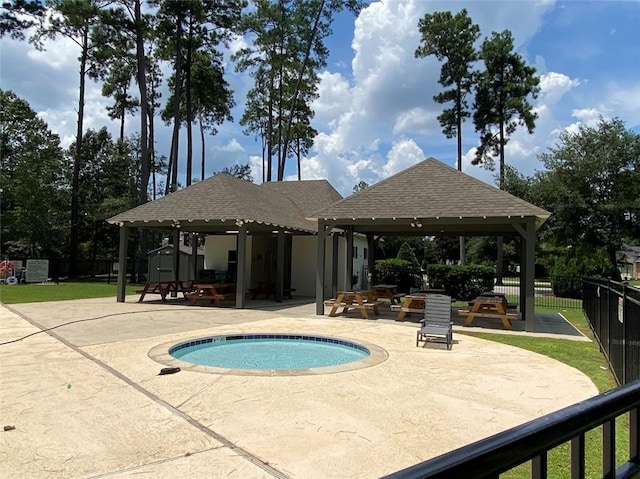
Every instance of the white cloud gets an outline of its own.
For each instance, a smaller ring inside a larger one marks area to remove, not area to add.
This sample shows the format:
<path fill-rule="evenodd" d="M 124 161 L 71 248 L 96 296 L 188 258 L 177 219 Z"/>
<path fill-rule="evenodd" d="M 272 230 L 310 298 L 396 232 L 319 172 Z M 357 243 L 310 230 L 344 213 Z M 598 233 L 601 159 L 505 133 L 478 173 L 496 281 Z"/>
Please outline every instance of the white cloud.
<path fill-rule="evenodd" d="M 228 143 L 224 145 L 216 146 L 217 151 L 233 153 L 237 152 L 241 152 L 245 151 L 245 150 L 241 144 L 240 144 L 236 138 L 232 138 Z"/>
<path fill-rule="evenodd" d="M 394 143 L 387 156 L 387 163 L 381 168 L 384 175 L 382 179 L 405 169 L 425 159 L 425 155 L 422 149 L 411 139 L 402 139 Z"/>
<path fill-rule="evenodd" d="M 428 111 L 421 107 L 416 107 L 404 112 L 400 113 L 396 119 L 393 128 L 393 134 L 399 134 L 407 132 L 418 132 L 422 134 L 426 134 L 430 133 L 431 128 L 434 124 L 434 113 Z"/>
<path fill-rule="evenodd" d="M 556 103 L 571 89 L 580 85 L 580 79 L 572 79 L 565 74 L 553 72 L 549 72 L 540 76 L 540 86 L 539 103 L 542 103 L 546 105 L 552 105 Z"/>
<path fill-rule="evenodd" d="M 318 98 L 313 102 L 312 107 L 316 114 L 316 119 L 321 120 L 329 121 L 338 117 L 343 113 L 349 110 L 351 103 L 351 93 L 348 82 L 340 73 L 332 73 L 325 71 L 319 74 L 320 83 L 318 89 Z"/>

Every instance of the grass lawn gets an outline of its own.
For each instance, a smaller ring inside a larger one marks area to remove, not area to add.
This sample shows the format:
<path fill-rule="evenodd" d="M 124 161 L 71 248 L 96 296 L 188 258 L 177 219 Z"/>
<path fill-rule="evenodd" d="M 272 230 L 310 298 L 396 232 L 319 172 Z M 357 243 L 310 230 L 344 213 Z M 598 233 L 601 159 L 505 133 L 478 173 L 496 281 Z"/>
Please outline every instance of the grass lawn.
<path fill-rule="evenodd" d="M 110 284 L 102 282 L 64 282 L 57 284 L 29 284 L 7 285 L 0 285 L 0 302 L 8 304 L 67 300 L 106 297 L 116 297 L 116 282 Z M 134 294 L 136 289 L 140 289 L 140 286 L 134 285 L 127 285 L 126 294 Z"/>
<path fill-rule="evenodd" d="M 590 343 L 567 340 L 484 333 L 458 332 L 465 334 L 518 347 L 539 353 L 557 360 L 581 371 L 591 379 L 601 393 L 617 387 L 617 385 L 595 340 Z M 602 478 L 602 438 L 601 427 L 586 433 L 585 458 L 586 478 Z M 566 442 L 548 453 L 548 478 L 570 478 L 570 445 Z M 617 447 L 617 463 L 620 464 L 628 459 L 628 416 L 619 417 L 616 423 Z M 594 339 L 582 310 L 567 310 L 561 314 L 588 337 Z M 526 463 L 500 476 L 506 478 L 518 479 L 530 476 L 530 464 Z"/>

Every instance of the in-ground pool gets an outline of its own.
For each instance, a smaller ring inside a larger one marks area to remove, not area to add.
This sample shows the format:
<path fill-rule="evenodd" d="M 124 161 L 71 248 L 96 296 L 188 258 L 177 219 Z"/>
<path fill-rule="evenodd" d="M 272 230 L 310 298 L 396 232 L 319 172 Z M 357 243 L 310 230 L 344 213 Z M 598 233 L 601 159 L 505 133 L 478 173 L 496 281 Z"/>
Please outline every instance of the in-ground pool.
<path fill-rule="evenodd" d="M 186 369 L 220 373 L 270 375 L 314 374 L 345 371 L 369 366 L 384 361 L 387 357 L 387 352 L 377 346 L 339 338 L 306 334 L 262 333 L 231 334 L 191 339 L 170 346 L 167 354 L 159 354 L 162 345 L 152 350 L 149 355 L 157 361 Z"/>

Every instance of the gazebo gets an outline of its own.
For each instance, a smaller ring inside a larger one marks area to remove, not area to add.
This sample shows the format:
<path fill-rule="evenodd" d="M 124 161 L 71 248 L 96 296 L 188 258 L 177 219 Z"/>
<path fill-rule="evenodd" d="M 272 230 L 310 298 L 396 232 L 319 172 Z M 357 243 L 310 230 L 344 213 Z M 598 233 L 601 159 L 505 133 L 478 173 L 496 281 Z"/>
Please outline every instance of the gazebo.
<path fill-rule="evenodd" d="M 247 236 L 277 235 L 275 299 L 281 302 L 283 295 L 285 264 L 285 244 L 294 236 L 314 236 L 317 232 L 317 221 L 305 219 L 321 205 L 328 206 L 343 197 L 325 180 L 314 180 L 291 182 L 272 182 L 259 185 L 221 173 L 157 200 L 146 203 L 108 219 L 107 223 L 120 225 L 118 286 L 117 301 L 123 302 L 125 298 L 125 282 L 128 232 L 131 227 L 153 230 L 173 231 L 175 245 L 181 232 L 209 235 L 233 235 L 236 239 L 237 256 L 236 307 L 243 308 L 245 304 L 245 292 L 248 286 Z M 174 256 L 174 271 L 179 271 L 179 254 Z M 194 256 L 197 245 L 193 241 Z"/>
<path fill-rule="evenodd" d="M 180 231 L 199 234 L 233 234 L 236 238 L 237 255 L 236 308 L 243 308 L 245 304 L 248 235 L 277 235 L 276 301 L 281 301 L 283 296 L 285 264 L 285 245 L 295 236 L 316 237 L 315 297 L 317 314 L 324 314 L 325 285 L 330 277 L 331 291 L 337 291 L 338 265 L 338 236 L 346 235 L 346 252 L 352 251 L 354 232 L 367 236 L 369 251 L 373 253 L 374 235 L 388 234 L 421 236 L 440 235 L 491 236 L 519 236 L 521 240 L 520 307 L 527 330 L 533 330 L 534 312 L 534 274 L 536 229 L 548 218 L 550 213 L 508 193 L 458 171 L 433 158 L 429 158 L 345 199 L 325 180 L 271 182 L 258 185 L 223 174 L 219 174 L 159 199 L 139 206 L 108 219 L 108 223 L 120 225 L 118 289 L 117 300 L 124 301 L 128 230 L 132 227 L 153 230 L 173 230 L 175 245 Z M 346 278 L 352 278 L 353 262 L 345 260 Z M 327 274 L 327 246 L 331 251 L 330 274 Z M 368 254 L 369 271 L 373 270 L 375 257 Z M 174 271 L 179 271 L 179 255 L 174 255 Z"/>
<path fill-rule="evenodd" d="M 323 314 L 324 286 L 326 253 L 324 239 L 335 230 L 346 231 L 349 246 L 355 231 L 367 235 L 370 251 L 374 251 L 373 244 L 374 235 L 386 234 L 422 236 L 439 235 L 488 236 L 519 236 L 521 240 L 520 297 L 520 308 L 527 330 L 533 330 L 534 314 L 534 275 L 536 231 L 551 214 L 547 211 L 452 168 L 433 158 L 429 158 L 378 183 L 354 194 L 314 213 L 312 219 L 317 220 L 317 253 L 316 314 Z M 369 254 L 369 271 L 373 270 L 375 258 Z M 333 261 L 332 268 L 338 267 Z"/>

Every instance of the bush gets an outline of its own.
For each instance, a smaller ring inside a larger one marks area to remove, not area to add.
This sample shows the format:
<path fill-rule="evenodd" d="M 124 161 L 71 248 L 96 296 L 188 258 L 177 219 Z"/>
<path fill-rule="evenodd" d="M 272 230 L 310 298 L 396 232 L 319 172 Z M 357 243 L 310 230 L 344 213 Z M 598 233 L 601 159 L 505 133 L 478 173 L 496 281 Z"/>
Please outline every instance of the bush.
<path fill-rule="evenodd" d="M 582 247 L 575 251 L 570 250 L 565 254 L 556 258 L 551 270 L 551 281 L 553 294 L 558 297 L 575 298 L 580 299 L 582 296 L 582 278 L 589 277 L 604 278 L 615 276 L 616 272 L 614 266 L 613 268 L 603 250 Z"/>
<path fill-rule="evenodd" d="M 422 275 L 419 266 L 413 265 L 408 261 L 396 258 L 380 260 L 375 261 L 375 278 L 376 283 L 387 284 L 393 284 L 397 285 L 400 292 L 409 292 L 411 287 L 416 287 L 421 288 L 423 284 Z"/>
<path fill-rule="evenodd" d="M 447 265 L 437 264 L 428 266 L 427 272 L 429 280 L 429 286 L 432 288 L 444 289 L 447 295 L 458 300 L 467 301 L 477 297 L 480 293 L 493 290 L 494 282 L 494 272 L 491 267 L 483 265 Z"/>

